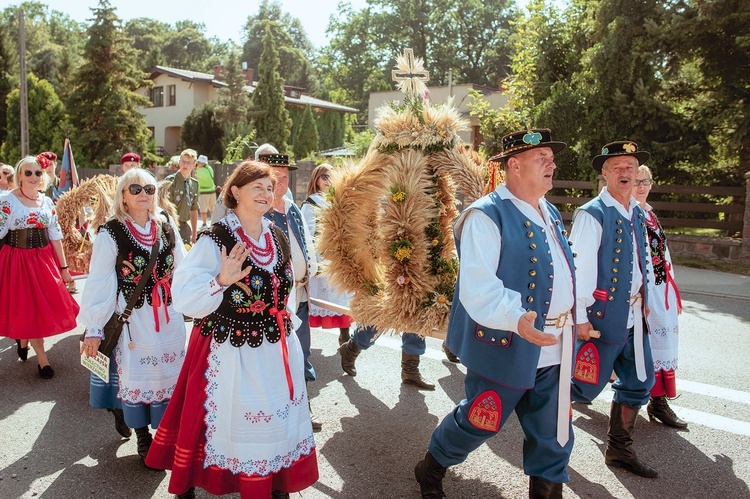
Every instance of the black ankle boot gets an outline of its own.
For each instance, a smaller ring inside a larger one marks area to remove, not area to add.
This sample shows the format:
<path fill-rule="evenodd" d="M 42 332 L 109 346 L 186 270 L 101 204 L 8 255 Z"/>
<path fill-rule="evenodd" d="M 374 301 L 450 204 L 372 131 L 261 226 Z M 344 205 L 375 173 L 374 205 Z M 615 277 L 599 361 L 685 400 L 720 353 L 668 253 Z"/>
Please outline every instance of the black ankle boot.
<path fill-rule="evenodd" d="M 122 437 L 126 438 L 130 438 L 132 434 L 132 430 L 126 425 L 124 418 L 123 409 L 114 409 L 108 408 L 107 411 L 112 413 L 114 417 L 115 421 L 115 426 L 116 430 Z"/>
<path fill-rule="evenodd" d="M 445 341 L 443 341 L 442 345 L 442 349 L 447 359 L 448 360 L 453 363 L 459 363 L 460 359 L 451 351 L 448 348 Z"/>
<path fill-rule="evenodd" d="M 639 460 L 632 448 L 632 437 L 639 408 L 619 404 L 612 401 L 607 445 L 605 453 L 605 463 L 610 466 L 620 467 L 638 475 L 649 478 L 654 478 L 659 475 L 653 468 Z"/>
<path fill-rule="evenodd" d="M 529 499 L 562 499 L 562 483 L 552 483 L 540 477 L 534 476 L 530 476 L 529 491 Z"/>
<path fill-rule="evenodd" d="M 677 416 L 668 404 L 666 395 L 658 397 L 651 397 L 647 409 L 649 419 L 652 423 L 656 418 L 665 425 L 679 429 L 685 429 L 688 427 L 688 423 L 678 417 Z"/>
<path fill-rule="evenodd" d="M 271 498 L 274 499 L 289 499 L 290 497 L 289 493 L 281 491 L 274 489 L 272 489 L 272 493 Z"/>
<path fill-rule="evenodd" d="M 414 470 L 415 477 L 420 486 L 421 495 L 423 499 L 438 499 L 445 498 L 445 494 L 442 487 L 442 481 L 445 475 L 447 468 L 440 465 L 428 451 L 423 459 L 417 464 Z"/>

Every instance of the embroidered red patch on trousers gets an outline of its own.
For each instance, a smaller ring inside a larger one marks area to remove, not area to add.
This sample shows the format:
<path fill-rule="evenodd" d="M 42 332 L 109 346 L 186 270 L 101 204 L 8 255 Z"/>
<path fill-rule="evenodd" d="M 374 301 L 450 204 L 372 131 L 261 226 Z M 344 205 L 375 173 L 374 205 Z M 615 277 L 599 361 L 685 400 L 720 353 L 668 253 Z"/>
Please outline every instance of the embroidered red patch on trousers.
<path fill-rule="evenodd" d="M 598 384 L 600 369 L 600 362 L 598 348 L 590 342 L 585 344 L 580 350 L 576 360 L 573 378 L 583 383 Z"/>
<path fill-rule="evenodd" d="M 474 401 L 469 409 L 468 420 L 475 428 L 487 431 L 496 432 L 499 430 L 502 413 L 502 403 L 500 397 L 495 391 L 487 390 L 479 395 Z"/>

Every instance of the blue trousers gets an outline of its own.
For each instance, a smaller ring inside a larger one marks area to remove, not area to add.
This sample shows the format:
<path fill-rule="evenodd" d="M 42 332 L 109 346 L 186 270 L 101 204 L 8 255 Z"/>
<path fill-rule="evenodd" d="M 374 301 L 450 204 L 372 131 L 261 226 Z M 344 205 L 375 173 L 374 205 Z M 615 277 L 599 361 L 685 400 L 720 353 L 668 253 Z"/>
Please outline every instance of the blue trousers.
<path fill-rule="evenodd" d="M 117 372 L 117 363 L 112 355 L 109 371 L 109 383 L 104 383 L 102 379 L 92 373 L 90 377 L 90 405 L 97 409 L 122 409 L 126 425 L 131 428 L 140 428 L 150 425 L 154 429 L 158 428 L 160 422 L 166 410 L 169 400 L 164 400 L 148 404 L 124 402 L 118 398 L 119 386 L 119 376 Z"/>
<path fill-rule="evenodd" d="M 560 446 L 557 440 L 557 410 L 559 378 L 559 365 L 538 369 L 534 387 L 528 391 L 509 388 L 482 377 L 473 371 L 468 370 L 465 380 L 465 390 L 466 396 L 440 424 L 433 433 L 428 449 L 430 453 L 442 466 L 447 467 L 463 462 L 471 451 L 477 448 L 498 432 L 478 428 L 470 421 L 471 409 L 480 396 L 485 399 L 487 390 L 494 391 L 500 399 L 502 412 L 498 430 L 504 425 L 511 413 L 515 410 L 524 432 L 523 459 L 525 475 L 541 477 L 551 483 L 565 483 L 569 481 L 567 468 L 574 440 L 571 420 L 569 438 L 565 446 Z"/>
<path fill-rule="evenodd" d="M 608 382 L 613 369 L 618 378 L 613 384 L 614 395 L 613 399 L 616 403 L 633 407 L 639 407 L 648 402 L 651 388 L 653 387 L 655 378 L 649 336 L 644 329 L 644 360 L 647 379 L 641 382 L 637 377 L 635 363 L 634 340 L 634 329 L 630 328 L 625 345 L 614 345 L 602 342 L 597 339 L 590 340 L 597 347 L 599 354 L 599 376 L 597 384 L 583 382 L 573 378 L 572 383 L 572 400 L 580 402 L 589 402 L 600 394 Z M 576 359 L 580 350 L 589 342 L 577 340 L 576 345 Z"/>
<path fill-rule="evenodd" d="M 305 380 L 308 381 L 312 381 L 316 379 L 316 374 L 314 368 L 309 360 L 311 352 L 311 335 L 309 323 L 309 301 L 299 302 L 296 314 L 302 323 L 296 331 L 303 353 Z"/>
<path fill-rule="evenodd" d="M 352 334 L 352 340 L 360 349 L 365 350 L 369 348 L 381 334 L 374 326 L 358 326 Z M 404 332 L 401 336 L 402 340 L 402 351 L 408 355 L 421 355 L 425 353 L 426 349 L 426 343 L 424 338 L 416 334 Z"/>

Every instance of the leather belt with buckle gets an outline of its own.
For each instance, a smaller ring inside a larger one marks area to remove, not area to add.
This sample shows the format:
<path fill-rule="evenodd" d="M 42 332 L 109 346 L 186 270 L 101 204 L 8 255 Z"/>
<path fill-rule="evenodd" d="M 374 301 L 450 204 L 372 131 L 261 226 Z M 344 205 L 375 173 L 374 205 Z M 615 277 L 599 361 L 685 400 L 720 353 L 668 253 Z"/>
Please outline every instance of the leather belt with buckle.
<path fill-rule="evenodd" d="M 549 318 L 545 319 L 545 327 L 551 327 L 560 328 L 564 327 L 568 319 L 572 312 L 565 312 L 554 318 Z"/>

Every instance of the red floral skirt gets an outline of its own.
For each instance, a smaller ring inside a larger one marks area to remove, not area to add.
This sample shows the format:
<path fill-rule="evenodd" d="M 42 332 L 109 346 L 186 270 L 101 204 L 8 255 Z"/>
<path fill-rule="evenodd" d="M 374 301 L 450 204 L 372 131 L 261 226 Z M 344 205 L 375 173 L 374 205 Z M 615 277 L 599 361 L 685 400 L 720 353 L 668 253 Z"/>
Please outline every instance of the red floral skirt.
<path fill-rule="evenodd" d="M 23 249 L 4 245 L 0 250 L 0 335 L 15 339 L 30 339 L 48 337 L 75 329 L 79 305 L 66 288 L 62 280 L 53 247 L 49 244 L 43 248 Z"/>
<path fill-rule="evenodd" d="M 216 495 L 239 492 L 243 499 L 270 497 L 273 489 L 291 493 L 303 490 L 317 481 L 318 473 L 316 454 L 314 449 L 306 456 L 300 458 L 289 467 L 267 476 L 249 475 L 242 473 L 234 474 L 230 471 L 214 466 L 204 467 L 206 426 L 204 422 L 206 415 L 204 406 L 207 385 L 206 374 L 212 336 L 204 337 L 197 328 L 193 328 L 185 360 L 172 397 L 160 423 L 146 459 L 146 464 L 151 468 L 172 470 L 168 491 L 173 494 L 182 494 L 194 485 Z"/>

